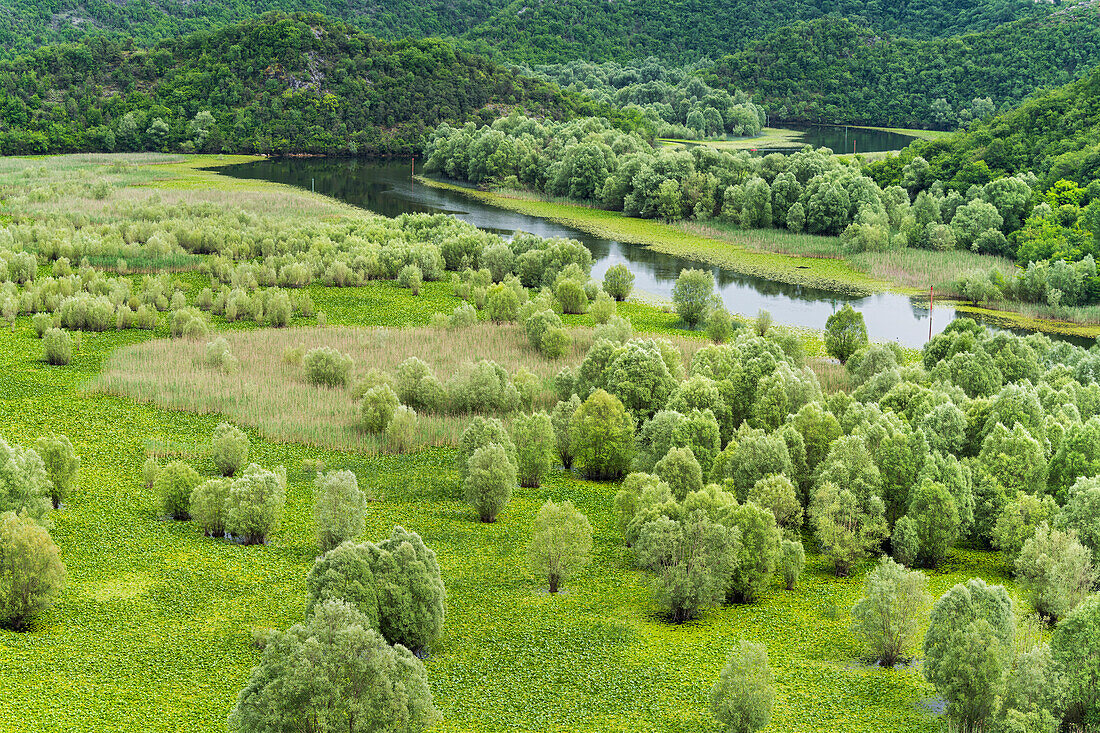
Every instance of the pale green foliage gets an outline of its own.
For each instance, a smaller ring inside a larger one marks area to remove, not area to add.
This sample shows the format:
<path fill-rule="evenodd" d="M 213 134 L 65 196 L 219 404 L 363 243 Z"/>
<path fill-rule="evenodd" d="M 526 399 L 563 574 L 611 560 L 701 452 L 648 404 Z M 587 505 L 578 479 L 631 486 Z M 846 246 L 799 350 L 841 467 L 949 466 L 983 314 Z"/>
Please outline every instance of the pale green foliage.
<path fill-rule="evenodd" d="M 731 652 L 710 694 L 712 712 L 722 730 L 732 733 L 752 733 L 765 727 L 770 722 L 775 693 L 775 679 L 770 666 L 766 647 L 762 644 L 741 640 Z"/>
<path fill-rule="evenodd" d="M 608 268 L 605 274 L 603 282 L 603 290 L 617 301 L 622 301 L 629 297 L 633 287 L 635 276 L 625 264 L 617 264 Z"/>
<path fill-rule="evenodd" d="M 865 642 L 872 656 L 885 666 L 892 667 L 912 648 L 919 636 L 921 615 L 932 599 L 926 591 L 927 581 L 922 572 L 907 570 L 885 555 L 866 578 L 864 595 L 852 608 L 852 629 L 854 634 Z"/>
<path fill-rule="evenodd" d="M 592 304 L 589 309 L 589 314 L 596 324 L 606 324 L 612 316 L 616 315 L 617 311 L 615 301 L 605 292 L 601 290 Z"/>
<path fill-rule="evenodd" d="M 698 462 L 690 448 L 671 448 L 662 459 L 655 464 L 653 471 L 656 476 L 668 485 L 674 497 L 679 501 L 683 501 L 689 493 L 701 490 L 703 486 L 702 472 Z"/>
<path fill-rule="evenodd" d="M 780 544 L 780 554 L 778 562 L 779 570 L 787 590 L 793 590 L 805 565 L 805 552 L 801 541 L 795 540 L 783 539 Z"/>
<path fill-rule="evenodd" d="M 538 487 L 549 472 L 556 455 L 556 439 L 551 417 L 544 412 L 538 412 L 531 415 L 518 415 L 512 423 L 512 431 L 517 454 L 517 477 L 521 487 Z"/>
<path fill-rule="evenodd" d="M 374 554 L 367 543 L 359 544 L 344 542 L 318 556 L 306 577 L 306 616 L 310 615 L 316 607 L 330 600 L 338 600 L 353 606 L 368 620 L 370 628 L 378 630 L 380 626 L 379 613 L 379 592 L 372 568 Z"/>
<path fill-rule="evenodd" d="M 152 489 L 155 481 L 160 469 L 160 467 L 155 457 L 149 455 L 143 464 L 142 472 L 144 484 L 147 489 Z"/>
<path fill-rule="evenodd" d="M 933 606 L 928 630 L 923 643 L 923 673 L 947 702 L 949 715 L 964 726 L 983 725 L 993 713 L 1014 644 L 1015 621 L 1011 602 L 1004 587 L 987 585 L 983 580 L 975 578 L 964 584 L 957 584 L 942 595 Z"/>
<path fill-rule="evenodd" d="M 1015 561 L 1017 577 L 1033 608 L 1042 615 L 1057 620 L 1067 615 L 1088 595 L 1097 579 L 1097 574 L 1092 564 L 1090 551 L 1080 544 L 1074 530 L 1064 531 L 1050 528 L 1044 521 L 1035 531 L 1034 535 L 1024 543 Z"/>
<path fill-rule="evenodd" d="M 409 264 L 402 267 L 398 274 L 397 281 L 398 286 L 402 288 L 410 289 L 414 296 L 418 295 L 423 281 L 423 275 L 421 269 L 413 264 Z"/>
<path fill-rule="evenodd" d="M 324 346 L 310 349 L 302 358 L 302 364 L 308 383 L 328 387 L 336 387 L 345 386 L 349 383 L 350 373 L 354 363 L 351 357 L 343 354 L 332 347 Z"/>
<path fill-rule="evenodd" d="M 314 483 L 314 493 L 313 515 L 319 549 L 324 553 L 347 540 L 354 539 L 363 531 L 366 511 L 366 495 L 359 487 L 355 473 L 344 470 L 317 474 Z"/>
<path fill-rule="evenodd" d="M 855 311 L 847 302 L 842 309 L 830 315 L 825 324 L 824 341 L 827 353 L 837 359 L 843 364 L 854 354 L 868 344 L 868 337 L 862 314 Z"/>
<path fill-rule="evenodd" d="M 445 617 L 446 592 L 436 554 L 426 546 L 418 534 L 396 525 L 389 537 L 375 544 L 366 543 L 372 556 L 371 567 L 377 585 L 380 631 L 391 644 L 400 644 L 417 652 L 429 649 L 441 634 Z"/>
<path fill-rule="evenodd" d="M 593 335 L 595 341 L 605 340 L 619 344 L 625 344 L 633 337 L 634 333 L 632 323 L 626 318 L 616 315 L 612 315 L 605 323 L 598 325 L 594 330 Z"/>
<path fill-rule="evenodd" d="M 740 550 L 740 543 L 737 530 L 728 528 L 710 519 L 700 510 L 680 521 L 660 517 L 642 526 L 635 544 L 639 565 L 654 570 L 657 576 L 655 596 L 674 622 L 682 623 L 695 617 L 701 610 L 722 600 Z"/>
<path fill-rule="evenodd" d="M 734 323 L 732 317 L 726 309 L 721 307 L 716 307 L 712 311 L 707 319 L 707 336 L 716 344 L 721 344 L 727 342 L 734 331 Z"/>
<path fill-rule="evenodd" d="M 518 310 L 520 305 L 519 298 L 514 288 L 507 284 L 501 283 L 490 288 L 486 300 L 486 309 L 491 320 L 495 323 L 515 322 L 518 316 Z"/>
<path fill-rule="evenodd" d="M 171 518 L 181 520 L 190 518 L 190 499 L 192 491 L 200 482 L 200 476 L 192 467 L 180 461 L 173 461 L 160 469 L 154 483 L 154 488 L 158 501 L 158 508 L 162 514 Z"/>
<path fill-rule="evenodd" d="M 774 474 L 758 480 L 748 492 L 747 500 L 771 511 L 780 529 L 794 536 L 798 536 L 803 520 L 803 510 L 796 487 L 786 476 Z"/>
<path fill-rule="evenodd" d="M 391 647 L 362 614 L 349 605 L 333 600 L 316 607 L 307 621 L 271 637 L 229 717 L 229 730 L 241 733 L 273 733 L 296 730 L 366 733 L 382 730 L 398 733 L 412 733 L 424 730 L 438 720 L 423 664 L 404 646 Z"/>
<path fill-rule="evenodd" d="M 515 445 L 511 437 L 499 419 L 475 416 L 465 430 L 462 435 L 456 459 L 460 482 L 464 484 L 467 474 L 467 467 L 470 459 L 476 450 L 490 444 L 497 444 L 504 449 L 513 468 L 518 464 Z"/>
<path fill-rule="evenodd" d="M 809 511 L 809 518 L 822 551 L 834 561 L 837 576 L 846 576 L 853 563 L 864 557 L 877 552 L 887 533 L 883 503 L 876 495 L 863 502 L 850 490 L 841 488 L 832 482 L 826 482 L 814 495 Z"/>
<path fill-rule="evenodd" d="M 960 523 L 955 501 L 946 487 L 937 482 L 926 482 L 916 489 L 910 504 L 908 516 L 913 520 L 919 549 L 918 556 L 923 566 L 933 568 L 945 557 L 948 551 L 955 543 L 958 537 Z"/>
<path fill-rule="evenodd" d="M 1056 627 L 1050 643 L 1052 655 L 1057 666 L 1063 672 L 1065 680 L 1065 697 L 1070 719 L 1083 722 L 1092 726 L 1100 725 L 1100 594 L 1094 594 L 1082 603 Z"/>
<path fill-rule="evenodd" d="M 554 429 L 556 450 L 559 459 L 566 470 L 571 469 L 574 455 L 571 441 L 570 428 L 573 417 L 581 404 L 580 398 L 574 393 L 566 400 L 561 400 L 556 404 L 551 413 L 551 419 Z"/>
<path fill-rule="evenodd" d="M 444 409 L 447 397 L 446 391 L 441 382 L 437 379 L 429 365 L 414 356 L 399 364 L 396 370 L 394 389 L 400 402 L 417 410 L 429 412 L 437 412 Z"/>
<path fill-rule="evenodd" d="M 548 500 L 540 509 L 532 526 L 532 534 L 527 553 L 530 566 L 535 573 L 547 579 L 550 593 L 556 593 L 560 585 L 577 569 L 587 563 L 592 547 L 593 530 L 587 518 L 576 509 L 572 502 L 568 500 L 558 504 Z"/>
<path fill-rule="evenodd" d="M 399 405 L 394 412 L 392 418 L 382 434 L 388 446 L 399 454 L 412 448 L 418 420 L 416 412 L 410 407 L 403 405 Z"/>
<path fill-rule="evenodd" d="M 690 329 L 705 321 L 711 310 L 720 303 L 714 292 L 714 276 L 709 270 L 685 269 L 679 274 L 673 289 L 672 299 L 676 312 Z"/>
<path fill-rule="evenodd" d="M 38 613 L 52 604 L 63 588 L 66 577 L 66 571 L 57 546 L 45 528 L 37 524 L 31 517 L 8 511 L 0 514 L 0 624 L 21 629 Z"/>
<path fill-rule="evenodd" d="M 281 467 L 276 471 L 265 470 L 253 462 L 233 481 L 226 503 L 226 531 L 246 544 L 263 543 L 280 526 L 286 498 L 286 471 Z"/>
<path fill-rule="evenodd" d="M 891 539 L 891 544 L 894 558 L 900 563 L 907 566 L 913 566 L 919 561 L 921 549 L 917 524 L 909 515 L 900 518 L 895 524 Z"/>
<path fill-rule="evenodd" d="M 1075 530 L 1080 542 L 1091 551 L 1094 561 L 1100 562 L 1100 477 L 1080 478 L 1069 490 L 1069 500 L 1057 518 L 1059 526 Z"/>
<path fill-rule="evenodd" d="M 200 338 L 206 336 L 209 332 L 210 328 L 206 314 L 193 307 L 184 307 L 173 310 L 170 329 L 172 338 Z"/>
<path fill-rule="evenodd" d="M 729 511 L 725 523 L 738 529 L 740 548 L 737 554 L 737 561 L 732 569 L 727 590 L 727 599 L 737 603 L 752 603 L 758 600 L 766 588 L 774 571 L 779 558 L 781 535 L 771 511 L 748 501 Z"/>
<path fill-rule="evenodd" d="M 465 499 L 474 508 L 482 522 L 490 523 L 496 521 L 497 516 L 510 500 L 513 488 L 516 484 L 516 467 L 511 458 L 503 447 L 495 443 L 491 443 L 475 450 L 468 461 L 464 486 Z"/>
<path fill-rule="evenodd" d="M 378 434 L 383 433 L 390 423 L 399 404 L 398 398 L 392 388 L 384 384 L 372 387 L 363 395 L 359 408 L 359 418 L 360 426 L 369 433 Z"/>
<path fill-rule="evenodd" d="M 992 545 L 1001 550 L 1008 563 L 1014 563 L 1016 557 L 1026 541 L 1033 536 L 1038 526 L 1044 522 L 1052 523 L 1058 509 L 1053 497 L 1047 496 L 1040 497 L 1025 493 L 1021 493 L 1001 511 L 993 532 Z"/>
<path fill-rule="evenodd" d="M 199 484 L 192 490 L 190 498 L 190 506 L 191 518 L 207 537 L 222 537 L 225 532 L 226 510 L 226 501 L 232 481 L 224 478 L 217 478 L 208 480 Z"/>
<path fill-rule="evenodd" d="M 996 730 L 1006 733 L 1058 733 L 1064 708 L 1064 676 L 1055 663 L 1049 645 L 1044 643 L 1017 653 L 1013 667 L 1008 672 L 1005 680 L 1004 691 L 997 714 Z"/>
<path fill-rule="evenodd" d="M 632 458 L 634 445 L 634 420 L 617 398 L 600 389 L 595 391 L 579 406 L 570 423 L 570 447 L 575 461 L 585 477 L 593 479 L 607 479 L 620 477 L 628 470 Z"/>
<path fill-rule="evenodd" d="M 40 457 L 51 485 L 48 491 L 55 510 L 67 496 L 68 497 L 76 486 L 79 477 L 80 461 L 72 444 L 66 436 L 53 433 L 39 437 L 35 444 L 35 450 Z"/>
<path fill-rule="evenodd" d="M 212 442 L 212 458 L 216 467 L 223 476 L 233 476 L 247 461 L 250 448 L 250 441 L 246 434 L 238 428 L 227 423 L 223 422 L 216 427 Z"/>
<path fill-rule="evenodd" d="M 619 491 L 615 493 L 614 504 L 619 522 L 619 527 L 628 545 L 632 544 L 641 525 L 635 521 L 642 509 L 672 501 L 671 491 L 668 486 L 655 476 L 647 473 L 636 472 L 628 475 L 624 480 Z"/>
<path fill-rule="evenodd" d="M 68 365 L 72 358 L 73 345 L 71 337 L 68 332 L 58 328 L 50 328 L 45 331 L 43 339 L 43 345 L 46 362 L 52 365 Z"/>

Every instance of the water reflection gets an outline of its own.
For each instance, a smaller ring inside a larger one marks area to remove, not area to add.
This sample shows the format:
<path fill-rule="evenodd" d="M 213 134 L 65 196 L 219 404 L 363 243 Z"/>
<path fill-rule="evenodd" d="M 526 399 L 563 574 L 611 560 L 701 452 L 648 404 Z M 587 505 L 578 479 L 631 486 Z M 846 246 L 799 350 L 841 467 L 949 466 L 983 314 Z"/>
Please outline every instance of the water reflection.
<path fill-rule="evenodd" d="M 636 276 L 635 288 L 669 298 L 676 277 L 683 268 L 704 267 L 713 271 L 722 300 L 731 312 L 752 316 L 762 309 L 770 311 L 777 322 L 802 327 L 821 329 L 829 315 L 848 301 L 863 314 L 871 340 L 893 340 L 907 346 L 922 347 L 929 335 L 929 313 L 927 305 L 898 294 L 880 293 L 862 298 L 817 288 L 790 285 L 726 270 L 659 253 L 644 247 L 598 238 L 560 224 L 484 205 L 456 193 L 415 184 L 411 179 L 409 163 L 334 159 L 279 159 L 224 167 L 219 172 L 241 178 L 268 180 L 314 190 L 389 217 L 412 212 L 451 214 L 486 230 L 508 236 L 519 230 L 545 237 L 573 237 L 585 244 L 594 255 L 593 277 L 601 279 L 609 266 L 625 263 Z M 932 333 L 939 333 L 956 315 L 955 309 L 936 306 L 932 315 Z"/>

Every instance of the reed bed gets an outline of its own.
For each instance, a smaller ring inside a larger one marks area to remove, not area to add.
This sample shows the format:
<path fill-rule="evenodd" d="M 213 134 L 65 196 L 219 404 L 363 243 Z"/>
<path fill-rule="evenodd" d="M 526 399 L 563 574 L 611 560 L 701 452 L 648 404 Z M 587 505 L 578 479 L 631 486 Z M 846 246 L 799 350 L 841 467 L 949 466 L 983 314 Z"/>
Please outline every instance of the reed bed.
<path fill-rule="evenodd" d="M 329 449 L 375 453 L 395 450 L 382 437 L 369 434 L 356 427 L 358 406 L 352 393 L 356 384 L 371 368 L 392 375 L 403 360 L 415 356 L 426 362 L 445 385 L 467 364 L 490 358 L 513 375 L 522 368 L 538 376 L 541 388 L 535 400 L 535 408 L 550 408 L 554 403 L 553 377 L 565 366 L 579 364 L 592 342 L 592 328 L 573 329 L 573 351 L 553 362 L 540 356 L 528 345 L 522 326 L 482 324 L 459 330 L 306 327 L 223 332 L 240 369 L 228 374 L 206 364 L 206 339 L 153 340 L 123 348 L 111 357 L 104 372 L 90 384 L 90 389 L 172 409 L 221 414 L 240 424 L 253 426 L 272 439 Z M 283 356 L 290 350 L 329 346 L 355 359 L 351 387 L 333 389 L 307 384 L 301 365 Z M 413 447 L 456 445 L 471 416 L 464 414 L 420 414 Z M 702 341 L 675 337 L 670 340 L 683 352 L 685 366 Z"/>
<path fill-rule="evenodd" d="M 887 280 L 909 287 L 926 290 L 929 286 L 944 287 L 963 274 L 975 271 L 987 272 L 996 269 L 1007 279 L 1014 278 L 1019 270 L 1013 262 L 1005 258 L 979 254 L 965 250 L 938 251 L 909 248 L 885 252 L 865 252 L 848 255 L 847 259 L 857 268 L 876 278 Z M 838 248 L 840 239 L 836 240 Z"/>

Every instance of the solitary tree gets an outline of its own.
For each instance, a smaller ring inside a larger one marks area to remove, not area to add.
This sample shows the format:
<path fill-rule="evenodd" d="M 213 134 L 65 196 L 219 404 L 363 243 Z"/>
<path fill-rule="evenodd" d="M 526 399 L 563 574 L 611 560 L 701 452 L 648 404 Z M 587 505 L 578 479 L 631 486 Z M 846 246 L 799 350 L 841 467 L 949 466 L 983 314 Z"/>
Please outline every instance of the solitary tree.
<path fill-rule="evenodd" d="M 345 731 L 349 733 L 370 733 L 381 730 L 403 733 L 421 732 L 438 719 L 423 664 L 404 646 L 392 646 L 371 626 L 370 621 L 352 606 L 333 599 L 315 608 L 308 620 L 270 638 L 261 659 L 229 716 L 229 730 L 244 733 L 256 731 Z"/>
<path fill-rule="evenodd" d="M 257 544 L 265 542 L 269 536 L 280 525 L 286 497 L 286 480 L 285 469 L 279 467 L 278 471 L 268 471 L 253 463 L 248 466 L 232 483 L 226 502 L 226 530 L 246 544 Z"/>
<path fill-rule="evenodd" d="M 359 488 L 354 472 L 344 470 L 317 474 L 314 483 L 314 499 L 313 514 L 320 551 L 325 552 L 345 541 L 356 537 L 362 532 L 365 524 L 366 496 Z"/>
<path fill-rule="evenodd" d="M 805 565 L 805 552 L 801 541 L 782 539 L 780 546 L 779 569 L 787 590 L 793 590 Z"/>
<path fill-rule="evenodd" d="M 847 302 L 843 308 L 829 316 L 825 324 L 824 342 L 827 353 L 837 359 L 843 364 L 860 349 L 867 345 L 868 341 L 867 331 L 862 314 L 854 310 Z"/>
<path fill-rule="evenodd" d="M 232 476 L 247 462 L 250 446 L 250 442 L 246 434 L 235 426 L 222 422 L 216 427 L 212 442 L 212 457 L 216 467 L 223 476 Z"/>
<path fill-rule="evenodd" d="M 159 508 L 164 515 L 174 519 L 190 519 L 190 499 L 192 491 L 200 482 L 200 476 L 192 467 L 180 461 L 173 461 L 162 468 L 159 472 L 154 483 L 154 488 L 158 498 Z"/>
<path fill-rule="evenodd" d="M 513 438 L 517 448 L 517 476 L 520 485 L 526 487 L 538 487 L 549 472 L 556 455 L 556 438 L 551 417 L 544 412 L 537 412 L 531 415 L 519 415 L 514 419 L 512 427 Z"/>
<path fill-rule="evenodd" d="M 731 733 L 753 733 L 769 724 L 775 693 L 774 675 L 770 667 L 765 645 L 742 640 L 731 652 L 723 669 L 711 692 L 711 703 L 712 711 L 722 729 Z"/>
<path fill-rule="evenodd" d="M 737 530 L 728 528 L 711 520 L 700 510 L 679 521 L 661 517 L 642 525 L 635 545 L 639 564 L 656 572 L 657 580 L 655 596 L 674 622 L 682 623 L 695 617 L 704 608 L 720 602 L 724 596 L 731 572 L 736 564 L 740 548 Z"/>
<path fill-rule="evenodd" d="M 466 500 L 477 512 L 482 522 L 492 523 L 510 499 L 513 488 L 516 484 L 516 469 L 503 447 L 494 442 L 476 450 L 468 461 L 464 490 Z"/>
<path fill-rule="evenodd" d="M 46 529 L 37 524 L 31 517 L 8 511 L 0 515 L 0 623 L 20 630 L 38 613 L 51 605 L 64 586 L 67 571 L 59 556 L 59 550 Z"/>
<path fill-rule="evenodd" d="M 984 725 L 994 710 L 1014 644 L 1015 621 L 1011 602 L 1004 587 L 987 585 L 983 580 L 975 578 L 964 584 L 957 584 L 942 595 L 933 605 L 929 627 L 924 639 L 924 674 L 947 702 L 949 715 L 966 728 L 971 729 Z"/>
<path fill-rule="evenodd" d="M 714 278 L 710 271 L 694 269 L 686 269 L 681 272 L 676 281 L 672 296 L 672 300 L 677 313 L 690 329 L 705 320 L 713 308 L 720 304 L 714 292 Z"/>
<path fill-rule="evenodd" d="M 909 571 L 884 555 L 877 567 L 868 574 L 863 597 L 852 608 L 852 628 L 854 633 L 865 641 L 872 655 L 885 666 L 892 667 L 918 639 L 921 611 L 932 601 L 925 589 L 927 584 L 925 576 L 920 571 Z"/>
<path fill-rule="evenodd" d="M 226 503 L 232 483 L 232 479 L 220 478 L 214 478 L 199 484 L 192 491 L 190 499 L 190 506 L 191 516 L 196 525 L 203 531 L 206 536 L 215 537 L 221 537 L 225 534 L 226 512 Z"/>
<path fill-rule="evenodd" d="M 592 547 L 592 528 L 586 517 L 575 508 L 570 500 L 559 504 L 549 500 L 542 506 L 535 519 L 532 536 L 528 549 L 528 557 L 532 570 L 548 580 L 550 593 L 557 593 L 560 584 L 575 570 L 586 563 Z"/>
<path fill-rule="evenodd" d="M 605 274 L 603 282 L 603 288 L 605 292 L 617 301 L 624 301 L 629 296 L 634 284 L 635 276 L 625 264 L 617 264 L 610 267 Z"/>
<path fill-rule="evenodd" d="M 72 444 L 65 435 L 50 434 L 40 437 L 35 444 L 35 449 L 43 461 L 47 476 L 51 483 L 49 493 L 54 509 L 58 508 L 61 502 L 72 492 L 78 481 L 80 461 Z"/>
<path fill-rule="evenodd" d="M 634 445 L 634 420 L 616 397 L 601 389 L 592 393 L 577 410 L 570 423 L 570 437 L 572 453 L 584 476 L 593 479 L 617 478 L 628 470 L 632 458 Z"/>

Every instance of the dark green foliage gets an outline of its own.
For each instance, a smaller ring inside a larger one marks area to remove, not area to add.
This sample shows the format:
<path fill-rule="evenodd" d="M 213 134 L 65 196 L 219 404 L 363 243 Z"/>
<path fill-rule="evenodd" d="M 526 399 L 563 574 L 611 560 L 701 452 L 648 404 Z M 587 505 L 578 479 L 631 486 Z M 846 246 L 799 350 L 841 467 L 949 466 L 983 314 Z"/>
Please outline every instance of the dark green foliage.
<path fill-rule="evenodd" d="M 862 314 L 855 311 L 850 304 L 845 303 L 844 307 L 826 320 L 824 337 L 825 347 L 828 354 L 839 360 L 842 364 L 846 363 L 851 356 L 867 345 L 868 340 L 866 328 Z"/>
<path fill-rule="evenodd" d="M 712 309 L 718 305 L 718 299 L 714 292 L 714 279 L 711 271 L 688 269 L 681 272 L 676 281 L 673 292 L 672 299 L 677 313 L 689 328 L 694 328 L 697 324 L 705 322 Z"/>
<path fill-rule="evenodd" d="M 1053 658 L 1066 675 L 1066 702 L 1068 706 L 1068 720 L 1091 726 L 1100 725 L 1100 596 L 1094 594 L 1058 625 L 1051 639 L 1050 645 Z"/>
<path fill-rule="evenodd" d="M 595 112 L 597 105 L 562 93 L 550 85 L 517 76 L 492 63 L 438 40 L 381 41 L 342 23 L 316 15 L 269 15 L 242 23 L 181 37 L 173 30 L 161 46 L 151 49 L 134 48 L 132 43 L 93 38 L 72 46 L 44 48 L 0 65 L 0 90 L 7 101 L 0 147 L 5 154 L 113 150 L 175 150 L 216 152 L 386 154 L 415 152 L 423 143 L 425 130 L 445 121 L 461 124 L 478 116 L 488 104 L 523 105 L 559 117 L 579 111 Z M 58 90 L 62 96 L 46 104 L 46 90 Z"/>
<path fill-rule="evenodd" d="M 605 479 L 616 478 L 626 473 L 632 460 L 634 448 L 634 420 L 617 398 L 602 390 L 597 390 L 580 405 L 570 423 L 570 438 L 571 452 L 583 475 L 592 479 Z"/>
<path fill-rule="evenodd" d="M 781 534 L 775 523 L 775 517 L 770 511 L 751 502 L 747 502 L 730 511 L 726 520 L 729 525 L 738 529 L 741 543 L 737 562 L 732 572 L 727 590 L 727 600 L 737 603 L 754 603 L 767 587 L 779 559 Z"/>
<path fill-rule="evenodd" d="M 345 542 L 329 550 L 317 558 L 306 577 L 306 616 L 310 616 L 315 608 L 328 601 L 339 600 L 354 607 L 365 617 L 369 628 L 377 630 L 379 626 L 378 588 L 371 566 L 373 557 L 365 544 L 358 545 L 351 542 Z"/>

